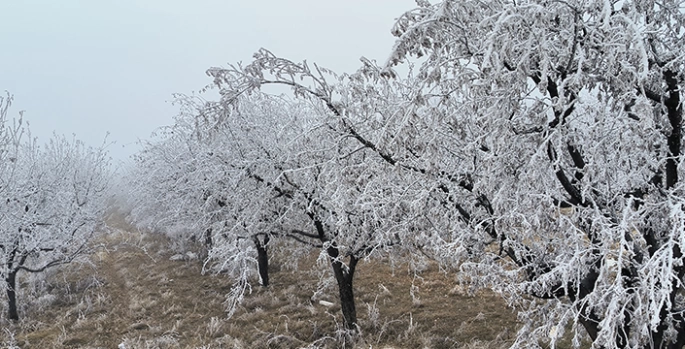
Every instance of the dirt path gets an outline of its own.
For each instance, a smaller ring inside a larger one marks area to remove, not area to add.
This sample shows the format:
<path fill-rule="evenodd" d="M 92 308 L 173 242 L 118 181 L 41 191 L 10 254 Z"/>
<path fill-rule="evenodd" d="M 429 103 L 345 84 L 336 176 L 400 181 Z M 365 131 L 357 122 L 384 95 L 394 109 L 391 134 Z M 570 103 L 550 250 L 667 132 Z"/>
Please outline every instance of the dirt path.
<path fill-rule="evenodd" d="M 121 240 L 110 249 L 97 264 L 101 274 L 107 281 L 104 292 L 111 296 L 112 308 L 116 321 L 111 323 L 103 338 L 107 338 L 107 344 L 103 341 L 102 345 L 106 347 L 115 347 L 121 344 L 128 348 L 139 347 L 189 347 L 205 340 L 208 334 L 205 328 L 211 323 L 212 318 L 219 319 L 224 315 L 222 304 L 224 298 L 221 293 L 230 286 L 225 278 L 201 275 L 200 262 L 195 259 L 175 261 L 170 260 L 172 253 L 167 251 L 165 238 L 119 231 L 129 235 L 127 239 Z"/>
<path fill-rule="evenodd" d="M 113 233 L 99 240 L 100 248 L 91 257 L 94 268 L 86 267 L 64 271 L 59 287 L 51 288 L 56 295 L 50 307 L 43 309 L 29 309 L 26 318 L 18 325 L 12 325 L 17 344 L 22 348 L 117 348 L 122 346 L 126 348 L 187 348 L 205 342 L 217 333 L 206 329 L 224 316 L 222 303 L 224 299 L 223 293 L 231 286 L 227 279 L 215 276 L 201 275 L 200 262 L 196 260 L 170 261 L 172 253 L 167 250 L 167 241 L 162 237 L 116 229 Z"/>
<path fill-rule="evenodd" d="M 139 233 L 125 226 L 120 226 L 110 234 L 100 239 L 101 248 L 91 256 L 92 266 L 79 268 L 72 267 L 54 275 L 54 286 L 40 292 L 50 292 L 49 302 L 41 306 L 40 298 L 29 302 L 26 319 L 11 329 L 20 348 L 295 348 L 315 342 L 327 348 L 337 347 L 336 334 L 341 322 L 339 305 L 325 306 L 319 303 L 319 298 L 335 303 L 337 292 L 333 284 L 325 282 L 331 272 L 324 263 L 313 270 L 309 269 L 315 256 L 302 263 L 303 271 L 292 272 L 280 266 L 276 256 L 272 262 L 272 286 L 267 289 L 255 286 L 233 318 L 226 320 L 223 302 L 232 284 L 225 275 L 202 275 L 198 259 L 170 260 L 174 252 L 169 252 L 169 241 L 159 235 Z M 486 349 L 507 344 L 496 338 L 507 328 L 514 332 L 514 317 L 494 295 L 486 294 L 474 298 L 465 295 L 454 287 L 454 278 L 429 267 L 418 280 L 401 269 L 393 270 L 381 263 L 360 263 L 355 287 L 359 322 L 365 335 L 363 347 L 386 348 L 460 348 L 476 339 L 484 341 Z M 416 293 L 412 297 L 409 291 L 413 282 Z"/>

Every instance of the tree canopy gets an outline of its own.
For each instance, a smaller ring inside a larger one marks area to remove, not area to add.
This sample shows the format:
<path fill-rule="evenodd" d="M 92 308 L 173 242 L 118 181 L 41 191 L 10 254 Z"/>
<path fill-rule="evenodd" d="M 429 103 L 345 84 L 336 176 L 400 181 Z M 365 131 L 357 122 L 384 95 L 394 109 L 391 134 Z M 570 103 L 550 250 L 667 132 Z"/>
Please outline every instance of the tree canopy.
<path fill-rule="evenodd" d="M 332 264 L 344 300 L 342 283 L 351 286 L 357 260 L 376 255 L 391 256 L 400 249 L 411 255 L 429 255 L 446 264 L 457 265 L 463 281 L 501 293 L 519 312 L 524 324 L 513 347 L 538 347 L 541 341 L 555 343 L 570 327 L 576 346 L 586 337 L 600 348 L 681 348 L 685 342 L 685 306 L 683 253 L 685 218 L 682 178 L 683 83 L 685 79 L 685 4 L 681 1 L 468 1 L 417 2 L 418 7 L 401 15 L 393 29 L 397 42 L 384 66 L 365 59 L 355 73 L 337 74 L 314 63 L 290 61 L 262 48 L 252 62 L 208 69 L 221 96 L 219 101 L 184 104 L 192 107 L 158 143 L 150 144 L 138 159 L 150 182 L 161 183 L 148 194 L 163 218 L 185 216 L 203 232 L 209 229 L 228 244 L 214 238 L 211 255 L 243 270 L 247 259 L 238 262 L 235 241 L 267 236 L 321 249 Z M 293 93 L 288 97 L 266 93 L 267 85 L 287 86 Z M 344 309 L 346 323 L 353 323 L 354 308 Z"/>
<path fill-rule="evenodd" d="M 69 139 L 56 135 L 45 144 L 39 144 L 21 118 L 9 119 L 8 112 L 11 99 L 9 95 L 0 100 L 0 206 L 0 276 L 2 280 L 0 288 L 8 294 L 8 317 L 15 321 L 19 317 L 17 307 L 17 273 L 22 272 L 39 273 L 51 267 L 71 262 L 84 254 L 92 237 L 103 218 L 109 180 L 109 158 L 104 148 L 93 149 L 74 139 Z"/>

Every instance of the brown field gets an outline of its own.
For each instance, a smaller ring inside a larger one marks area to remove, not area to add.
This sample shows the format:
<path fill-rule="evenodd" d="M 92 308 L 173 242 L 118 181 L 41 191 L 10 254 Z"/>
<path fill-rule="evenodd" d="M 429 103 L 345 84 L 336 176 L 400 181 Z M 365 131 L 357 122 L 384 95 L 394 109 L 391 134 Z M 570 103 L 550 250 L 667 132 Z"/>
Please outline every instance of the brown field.
<path fill-rule="evenodd" d="M 355 282 L 355 290 L 361 335 L 349 339 L 340 331 L 341 321 L 340 309 L 336 302 L 336 290 L 333 286 L 319 287 L 331 273 L 325 266 L 306 271 L 292 272 L 281 266 L 275 257 L 271 265 L 271 286 L 267 288 L 255 286 L 232 319 L 226 319 L 223 302 L 231 284 L 227 277 L 220 275 L 201 275 L 199 260 L 172 261 L 167 241 L 163 236 L 136 232 L 121 224 L 99 240 L 100 246 L 90 257 L 90 263 L 72 265 L 49 273 L 44 281 L 31 286 L 24 282 L 19 301 L 22 320 L 16 324 L 0 321 L 0 347 L 41 348 L 335 348 L 343 346 L 361 348 L 500 348 L 510 345 L 517 328 L 515 316 L 495 294 L 483 293 L 472 296 L 466 294 L 450 275 L 429 264 L 418 278 L 404 266 L 390 267 L 379 262 L 360 263 Z M 332 306 L 321 305 L 320 301 L 333 302 Z"/>

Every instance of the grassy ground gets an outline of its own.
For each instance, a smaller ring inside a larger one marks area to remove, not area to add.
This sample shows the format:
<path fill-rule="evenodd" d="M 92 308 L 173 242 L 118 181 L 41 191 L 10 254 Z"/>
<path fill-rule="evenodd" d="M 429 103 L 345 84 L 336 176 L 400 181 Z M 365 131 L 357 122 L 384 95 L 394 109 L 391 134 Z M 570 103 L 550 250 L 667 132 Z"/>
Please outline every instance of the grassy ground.
<path fill-rule="evenodd" d="M 507 347 L 516 332 L 515 317 L 495 295 L 485 293 L 469 297 L 451 277 L 429 264 L 418 278 L 401 265 L 392 269 L 379 262 L 360 263 L 355 282 L 355 288 L 361 336 L 347 339 L 340 330 L 341 316 L 329 270 L 323 264 L 320 269 L 292 272 L 281 266 L 277 258 L 272 263 L 270 288 L 254 287 L 232 319 L 226 319 L 223 302 L 232 283 L 224 276 L 200 275 L 201 263 L 195 259 L 171 261 L 167 241 L 161 236 L 139 233 L 122 225 L 100 240 L 101 247 L 90 257 L 91 263 L 71 265 L 67 268 L 51 272 L 45 280 L 30 287 L 26 282 L 21 295 L 23 320 L 16 324 L 1 321 L 0 345 L 30 348 L 290 348 L 310 347 L 335 348 L 345 344 L 361 348 L 487 348 Z"/>

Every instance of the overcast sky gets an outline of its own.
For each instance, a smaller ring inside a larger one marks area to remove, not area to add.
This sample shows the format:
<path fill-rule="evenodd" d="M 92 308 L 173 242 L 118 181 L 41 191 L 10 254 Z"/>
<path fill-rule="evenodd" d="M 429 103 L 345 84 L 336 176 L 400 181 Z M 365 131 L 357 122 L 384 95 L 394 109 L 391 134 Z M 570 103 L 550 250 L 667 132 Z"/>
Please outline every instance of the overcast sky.
<path fill-rule="evenodd" d="M 15 96 L 12 112 L 24 111 L 35 137 L 46 139 L 54 132 L 75 136 L 93 145 L 100 144 L 108 131 L 111 140 L 117 142 L 109 149 L 115 159 L 125 159 L 137 150 L 136 140 L 147 138 L 157 127 L 170 124 L 177 110 L 169 102 L 173 93 L 193 93 L 212 81 L 204 74 L 207 68 L 240 61 L 247 62 L 255 51 L 263 46 L 278 55 L 297 61 L 306 59 L 339 72 L 350 72 L 358 67 L 361 55 L 384 63 L 394 42 L 390 31 L 395 19 L 415 6 L 413 0 L 193 0 L 16 0 L 0 0 L 0 91 L 6 90 Z"/>

